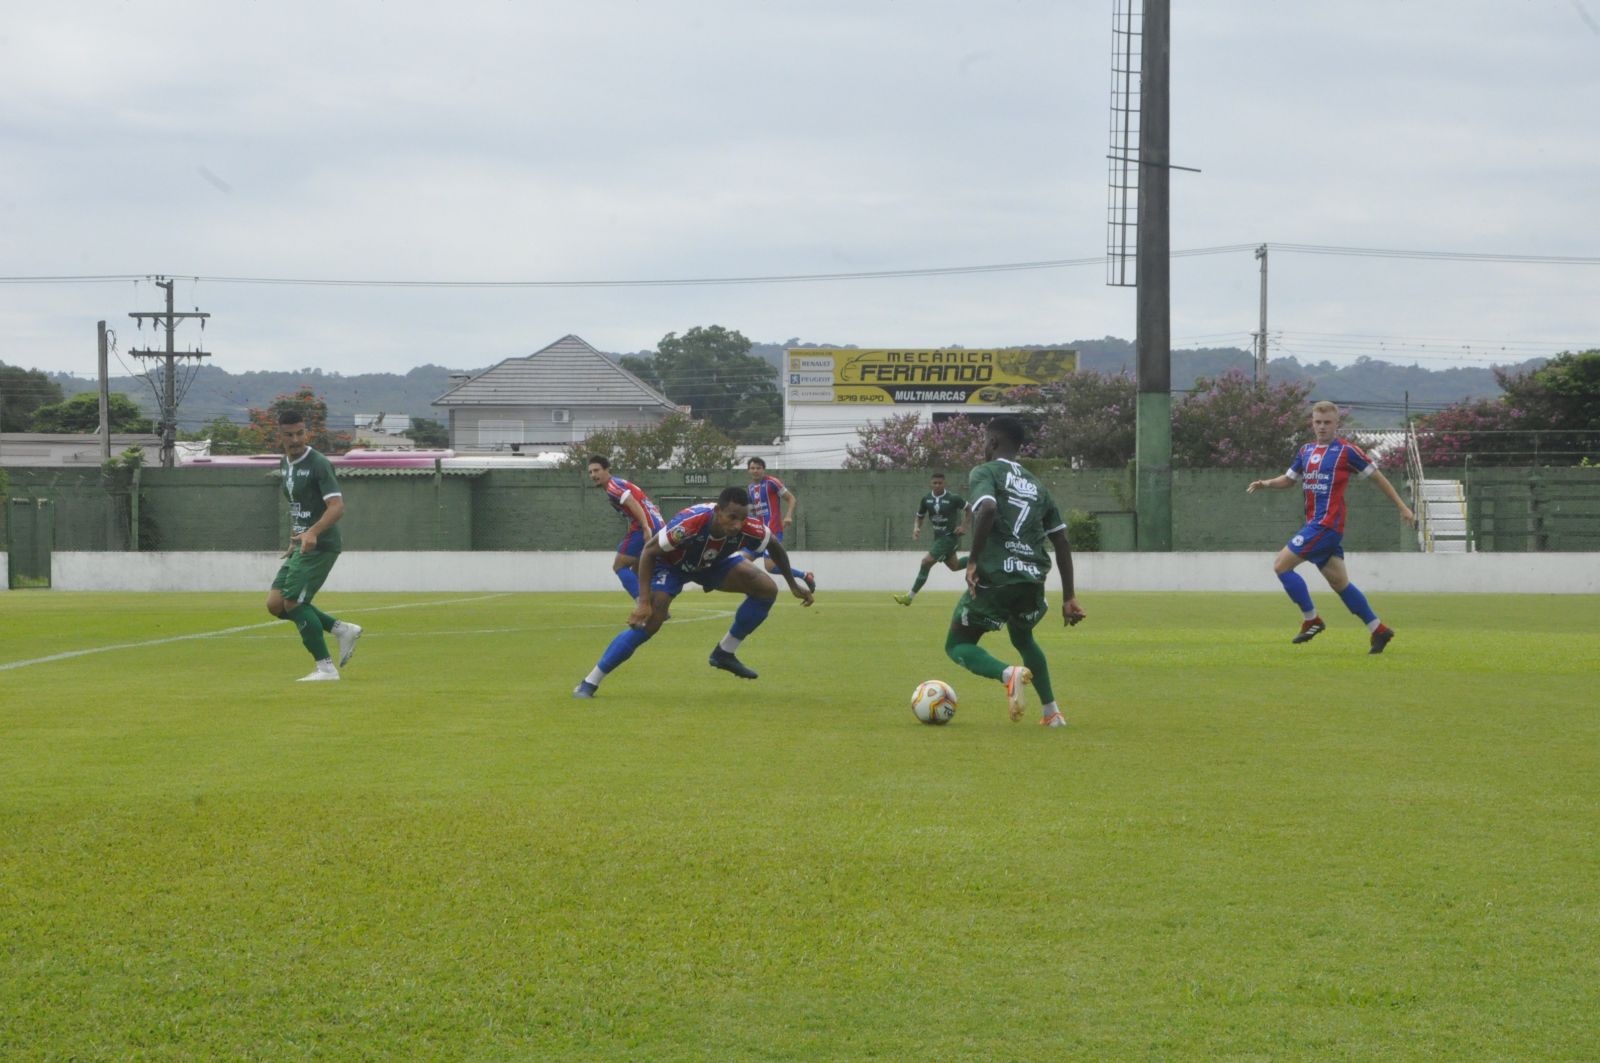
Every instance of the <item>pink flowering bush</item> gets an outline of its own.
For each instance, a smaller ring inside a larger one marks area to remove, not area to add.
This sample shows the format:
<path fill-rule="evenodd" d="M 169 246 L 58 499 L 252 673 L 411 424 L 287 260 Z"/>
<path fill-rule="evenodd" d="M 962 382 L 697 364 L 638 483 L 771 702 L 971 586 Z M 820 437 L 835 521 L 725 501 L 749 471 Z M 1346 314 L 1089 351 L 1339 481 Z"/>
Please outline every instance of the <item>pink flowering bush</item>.
<path fill-rule="evenodd" d="M 888 417 L 884 422 L 857 429 L 858 443 L 847 446 L 844 468 L 862 470 L 911 469 L 968 469 L 982 462 L 985 438 L 982 423 L 963 417 L 955 417 L 933 424 L 923 424 L 915 412 Z"/>
<path fill-rule="evenodd" d="M 1013 389 L 1006 399 L 1021 408 L 1020 412 L 1035 428 L 1033 443 L 1038 456 L 1070 460 L 1085 468 L 1123 468 L 1134 456 L 1136 444 L 1137 387 L 1134 378 L 1124 373 L 1104 374 L 1089 370 L 1076 372 L 1056 383 Z"/>
<path fill-rule="evenodd" d="M 1235 468 L 1256 468 L 1285 464 L 1307 435 L 1309 420 L 1307 405 L 1310 384 L 1289 381 L 1262 387 L 1241 371 L 1234 370 L 1215 380 L 1197 379 L 1195 390 L 1178 401 L 1173 410 L 1172 442 L 1174 467 Z"/>

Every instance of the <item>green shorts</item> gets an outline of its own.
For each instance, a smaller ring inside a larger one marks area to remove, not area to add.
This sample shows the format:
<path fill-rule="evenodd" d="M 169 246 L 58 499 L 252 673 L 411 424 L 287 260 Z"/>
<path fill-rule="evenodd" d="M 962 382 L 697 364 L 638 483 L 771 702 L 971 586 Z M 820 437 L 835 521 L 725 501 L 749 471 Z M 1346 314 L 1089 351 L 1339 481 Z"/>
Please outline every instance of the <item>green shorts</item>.
<path fill-rule="evenodd" d="M 285 599 L 297 603 L 310 602 L 326 580 L 339 556 L 339 551 L 327 551 L 318 549 L 307 555 L 297 550 L 288 557 L 278 571 L 270 587 L 280 591 Z"/>
<path fill-rule="evenodd" d="M 937 561 L 942 561 L 954 554 L 959 554 L 960 548 L 960 537 L 955 535 L 941 535 L 934 538 L 928 549 L 928 553 Z"/>
<path fill-rule="evenodd" d="M 995 632 L 1008 625 L 1031 630 L 1046 614 L 1048 608 L 1043 584 L 1026 582 L 990 588 L 980 588 L 976 595 L 965 591 L 957 604 L 952 619 L 954 624 Z"/>

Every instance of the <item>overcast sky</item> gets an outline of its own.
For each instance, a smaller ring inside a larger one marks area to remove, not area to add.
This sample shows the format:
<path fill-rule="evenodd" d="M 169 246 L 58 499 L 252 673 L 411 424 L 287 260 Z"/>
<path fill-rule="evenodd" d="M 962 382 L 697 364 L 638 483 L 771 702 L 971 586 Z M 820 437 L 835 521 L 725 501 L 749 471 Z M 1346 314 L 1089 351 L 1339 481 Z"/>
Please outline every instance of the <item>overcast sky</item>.
<path fill-rule="evenodd" d="M 10 6 L 0 30 L 0 277 L 177 276 L 179 308 L 211 312 L 205 336 L 185 325 L 178 346 L 204 345 L 225 370 L 403 371 L 423 363 L 472 368 L 534 351 L 570 332 L 612 352 L 650 349 L 665 333 L 718 323 L 760 342 L 972 347 L 1134 335 L 1134 290 L 1106 286 L 1106 266 L 796 283 L 582 287 L 342 287 L 225 282 L 222 278 L 459 282 L 647 281 L 875 272 L 1098 258 L 1106 252 L 1112 0 L 730 0 L 269 3 L 134 0 Z M 1362 355 L 1431 366 L 1484 365 L 1600 344 L 1600 0 L 1342 0 L 1332 3 L 1175 2 L 1171 64 L 1172 162 L 1203 171 L 1172 173 L 1173 250 L 1269 243 L 1273 354 L 1343 361 Z M 126 315 L 161 308 L 161 291 L 134 280 L 0 283 L 0 362 L 92 375 L 96 319 L 106 318 L 124 349 L 159 344 Z M 1258 314 L 1258 265 L 1248 249 L 1173 260 L 1173 345 L 1248 347 Z M 1305 253 L 1286 245 L 1589 258 L 1591 264 L 1414 259 Z"/>

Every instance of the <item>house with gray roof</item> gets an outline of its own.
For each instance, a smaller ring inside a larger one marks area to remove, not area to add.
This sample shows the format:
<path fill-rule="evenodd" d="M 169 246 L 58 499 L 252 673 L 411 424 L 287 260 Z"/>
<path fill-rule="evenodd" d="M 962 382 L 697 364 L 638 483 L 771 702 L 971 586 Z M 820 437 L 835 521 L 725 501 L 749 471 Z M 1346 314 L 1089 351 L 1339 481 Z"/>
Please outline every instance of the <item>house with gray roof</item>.
<path fill-rule="evenodd" d="M 452 387 L 431 404 L 447 411 L 450 445 L 456 451 L 560 450 L 600 429 L 654 426 L 680 407 L 575 335 L 570 334 L 529 356 L 506 359 L 476 376 L 452 381 Z"/>

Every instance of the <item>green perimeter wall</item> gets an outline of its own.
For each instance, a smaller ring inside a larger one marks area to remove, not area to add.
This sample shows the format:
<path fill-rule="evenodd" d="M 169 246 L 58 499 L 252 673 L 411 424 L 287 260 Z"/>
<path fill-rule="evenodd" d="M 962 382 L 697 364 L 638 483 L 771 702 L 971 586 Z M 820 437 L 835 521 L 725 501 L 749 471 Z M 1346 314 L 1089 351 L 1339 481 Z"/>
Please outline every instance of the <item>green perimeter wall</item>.
<path fill-rule="evenodd" d="M 340 477 L 348 508 L 342 527 L 347 548 L 367 550 L 602 550 L 615 546 L 625 526 L 584 473 L 552 470 L 418 471 L 342 470 Z M 287 534 L 287 507 L 274 474 L 261 469 L 214 468 L 140 469 L 137 478 L 138 543 L 133 542 L 135 475 L 127 470 L 17 468 L 9 470 L 13 497 L 49 497 L 55 502 L 55 550 L 266 550 L 283 548 Z M 1482 550 L 1600 550 L 1600 468 L 1471 470 L 1467 473 L 1470 519 Z M 927 472 L 779 471 L 799 500 L 799 517 L 785 541 L 793 550 L 911 550 L 919 546 L 910 539 L 914 506 L 927 487 Z M 1281 468 L 1254 470 L 1173 470 L 1173 549 L 1180 551 L 1272 550 L 1300 526 L 1299 491 L 1244 492 L 1250 479 L 1276 476 Z M 1103 550 L 1131 549 L 1135 538 L 1128 472 L 1056 471 L 1043 476 L 1062 509 L 1093 513 L 1100 519 Z M 1352 550 L 1414 550 L 1416 542 L 1378 488 L 1359 482 L 1351 487 L 1345 544 Z M 747 483 L 743 470 L 711 473 L 651 472 L 633 476 L 668 516 L 693 502 L 713 499 L 722 487 Z"/>

